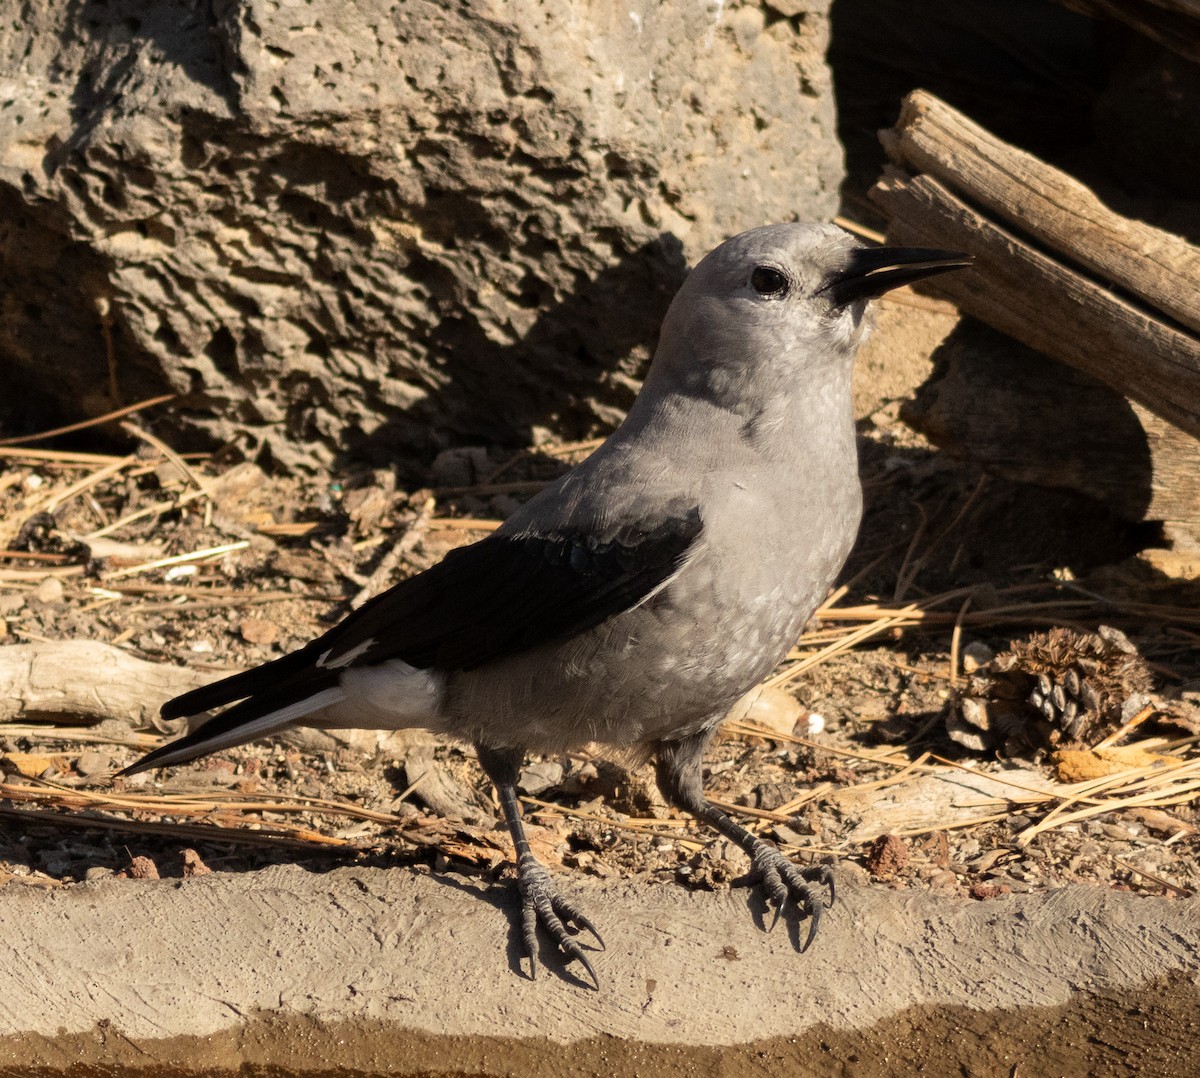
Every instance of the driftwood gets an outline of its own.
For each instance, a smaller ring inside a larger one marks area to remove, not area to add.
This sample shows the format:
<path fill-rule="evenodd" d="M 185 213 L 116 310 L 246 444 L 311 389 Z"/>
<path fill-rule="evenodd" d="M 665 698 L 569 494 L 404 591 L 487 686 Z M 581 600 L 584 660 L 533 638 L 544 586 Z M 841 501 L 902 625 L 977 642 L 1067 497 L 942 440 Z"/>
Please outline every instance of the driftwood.
<path fill-rule="evenodd" d="M 1190 310 L 1180 293 L 1193 290 L 1197 254 L 1180 239 L 1131 221 L 1123 231 L 1085 199 L 1075 199 L 1070 215 L 1061 209 L 1072 193 L 1069 178 L 1058 176 L 1054 197 L 1045 197 L 1045 164 L 1031 172 L 1028 156 L 992 138 L 932 96 L 919 91 L 908 97 L 899 125 L 885 138 L 890 157 L 913 168 L 919 159 L 941 172 L 914 176 L 889 168 L 870 194 L 890 217 L 890 242 L 963 249 L 976 256 L 975 269 L 940 279 L 938 288 L 963 309 L 1018 340 L 1099 379 L 1195 437 L 1200 435 L 1200 338 L 1174 321 Z M 1180 260 L 1167 266 L 1175 276 L 1162 277 L 1156 265 L 1143 273 L 1127 250 L 1106 258 L 1091 256 L 1104 283 L 1075 268 L 1081 246 L 1107 247 L 1119 235 L 1127 249 L 1132 235 L 1142 235 L 1159 257 Z M 1040 245 L 1070 239 L 1070 253 L 1064 258 L 1044 252 Z M 910 137 L 913 130 L 938 133 L 938 140 Z M 1006 175 L 1019 176 L 1021 184 L 1012 188 Z M 988 206 L 1000 220 L 993 219 L 976 206 Z M 1063 236 L 1076 228 L 1083 238 Z M 960 183 L 962 194 L 946 185 Z M 1087 221 L 1100 222 L 1090 232 Z"/>
<path fill-rule="evenodd" d="M 1065 264 L 1079 264 L 1101 282 L 1110 282 L 1191 331 L 1200 331 L 1200 251 L 1180 237 L 1112 212 L 1089 188 L 1037 158 L 998 139 L 977 124 L 928 93 L 917 90 L 905 99 L 896 128 L 881 133 L 881 140 L 891 160 L 905 171 L 930 175 L 1011 230 L 1051 251 Z"/>
<path fill-rule="evenodd" d="M 169 698 L 212 681 L 216 675 L 167 664 L 144 661 L 120 649 L 100 642 L 73 641 L 14 645 L 0 648 L 0 723 L 54 718 L 87 725 L 114 718 L 127 720 L 139 727 L 152 726 L 162 702 Z"/>
<path fill-rule="evenodd" d="M 1125 23 L 1151 39 L 1194 61 L 1200 61 L 1200 0 L 1059 0 L 1063 7 L 1094 17 L 1115 19 Z"/>

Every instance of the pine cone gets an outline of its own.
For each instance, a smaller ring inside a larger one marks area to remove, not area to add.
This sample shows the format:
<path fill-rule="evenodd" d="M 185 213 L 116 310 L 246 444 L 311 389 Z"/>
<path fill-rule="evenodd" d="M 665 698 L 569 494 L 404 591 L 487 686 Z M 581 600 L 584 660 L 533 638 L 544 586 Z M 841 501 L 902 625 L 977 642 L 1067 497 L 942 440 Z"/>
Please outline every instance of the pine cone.
<path fill-rule="evenodd" d="M 966 692 L 947 720 L 948 733 L 955 741 L 979 752 L 1000 747 L 1009 755 L 1033 755 L 1059 745 L 1093 746 L 1119 726 L 1130 703 L 1140 706 L 1153 681 L 1150 672 L 1127 637 L 1115 628 L 1102 625 L 1097 633 L 1082 633 L 1060 627 L 1016 641 L 971 676 Z"/>

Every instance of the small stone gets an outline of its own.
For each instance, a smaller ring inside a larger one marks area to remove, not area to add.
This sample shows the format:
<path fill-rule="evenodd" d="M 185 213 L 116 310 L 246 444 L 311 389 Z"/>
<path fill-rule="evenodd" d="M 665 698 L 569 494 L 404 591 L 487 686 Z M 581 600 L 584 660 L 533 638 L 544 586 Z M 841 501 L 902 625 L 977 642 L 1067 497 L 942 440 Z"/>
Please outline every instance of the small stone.
<path fill-rule="evenodd" d="M 56 604 L 63 600 L 65 590 L 62 581 L 53 576 L 44 578 L 32 594 L 32 598 L 42 604 Z"/>
<path fill-rule="evenodd" d="M 555 761 L 539 761 L 531 764 L 522 770 L 520 776 L 518 784 L 525 793 L 531 796 L 536 796 L 559 785 L 563 778 L 564 770 L 561 764 Z"/>
<path fill-rule="evenodd" d="M 243 639 L 249 643 L 262 646 L 266 646 L 272 644 L 278 640 L 280 633 L 279 627 L 272 622 L 262 618 L 246 618 L 240 624 L 239 631 Z"/>
<path fill-rule="evenodd" d="M 931 892 L 941 894 L 953 894 L 958 893 L 959 887 L 957 875 L 949 869 L 937 871 L 929 877 L 928 885 Z"/>
<path fill-rule="evenodd" d="M 992 849 L 968 862 L 968 866 L 971 871 L 982 874 L 992 869 L 998 862 L 1009 854 L 1009 850 L 1001 849 Z"/>
<path fill-rule="evenodd" d="M 782 823 L 774 823 L 772 826 L 775 838 L 779 843 L 796 846 L 804 846 L 807 839 L 798 832 L 792 828 Z"/>
<path fill-rule="evenodd" d="M 11 614 L 16 612 L 26 605 L 26 597 L 25 593 L 19 592 L 5 592 L 0 594 L 0 616 Z"/>
<path fill-rule="evenodd" d="M 205 864 L 196 850 L 187 847 L 180 853 L 183 866 L 183 877 L 190 878 L 211 874 L 212 870 Z"/>
<path fill-rule="evenodd" d="M 159 879 L 160 875 L 156 865 L 149 857 L 140 855 L 132 858 L 128 867 L 117 874 L 119 877 L 133 879 Z"/>
<path fill-rule="evenodd" d="M 774 733 L 791 737 L 797 725 L 803 719 L 803 710 L 796 698 L 781 688 L 761 686 L 752 690 L 737 702 L 725 720 L 746 722 L 763 729 L 765 737 Z"/>
<path fill-rule="evenodd" d="M 88 750 L 81 753 L 75 762 L 75 770 L 80 776 L 88 777 L 106 772 L 114 765 L 112 759 L 107 753 L 94 750 Z"/>
<path fill-rule="evenodd" d="M 876 839 L 866 859 L 866 865 L 871 874 L 877 877 L 893 876 L 907 868 L 910 856 L 908 843 L 901 837 L 893 834 L 885 834 Z"/>
<path fill-rule="evenodd" d="M 793 732 L 796 736 L 813 737 L 823 732 L 826 727 L 826 720 L 824 716 L 815 712 L 809 712 L 807 716 L 803 716 L 795 725 Z"/>
<path fill-rule="evenodd" d="M 478 446 L 467 446 L 447 449 L 438 454 L 431 465 L 431 478 L 437 487 L 466 487 L 479 483 L 492 467 L 486 447 Z"/>
<path fill-rule="evenodd" d="M 965 673 L 973 673 L 989 662 L 994 658 L 994 650 L 982 641 L 972 641 L 963 648 L 962 655 L 962 665 Z"/>

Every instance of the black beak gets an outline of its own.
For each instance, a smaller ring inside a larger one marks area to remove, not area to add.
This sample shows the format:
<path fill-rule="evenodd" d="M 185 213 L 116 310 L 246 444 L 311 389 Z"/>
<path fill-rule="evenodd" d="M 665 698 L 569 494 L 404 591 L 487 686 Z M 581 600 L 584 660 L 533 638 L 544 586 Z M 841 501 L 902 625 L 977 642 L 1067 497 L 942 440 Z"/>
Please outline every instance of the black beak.
<path fill-rule="evenodd" d="M 818 291 L 829 294 L 835 306 L 843 306 L 855 300 L 874 298 L 893 288 L 945 272 L 971 266 L 973 257 L 964 253 L 924 248 L 878 247 L 857 249 L 851 252 L 848 265 L 836 274 Z"/>

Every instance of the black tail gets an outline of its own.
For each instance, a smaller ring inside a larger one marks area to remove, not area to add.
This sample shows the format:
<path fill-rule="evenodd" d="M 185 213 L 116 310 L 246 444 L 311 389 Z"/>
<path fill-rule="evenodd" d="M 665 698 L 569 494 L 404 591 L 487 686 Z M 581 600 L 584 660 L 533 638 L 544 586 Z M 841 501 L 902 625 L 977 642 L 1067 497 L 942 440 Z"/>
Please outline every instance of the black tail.
<path fill-rule="evenodd" d="M 240 744 L 289 725 L 296 719 L 334 700 L 322 695 L 337 687 L 340 672 L 316 666 L 311 648 L 305 648 L 254 669 L 239 673 L 181 695 L 164 704 L 160 712 L 165 719 L 188 717 L 240 700 L 231 707 L 181 738 L 154 750 L 116 774 L 126 777 L 158 766 L 184 763 L 217 750 Z"/>
<path fill-rule="evenodd" d="M 193 716 L 251 696 L 291 680 L 307 667 L 315 666 L 315 660 L 306 647 L 249 670 L 240 672 L 183 694 L 163 704 L 160 714 L 166 720 Z"/>

